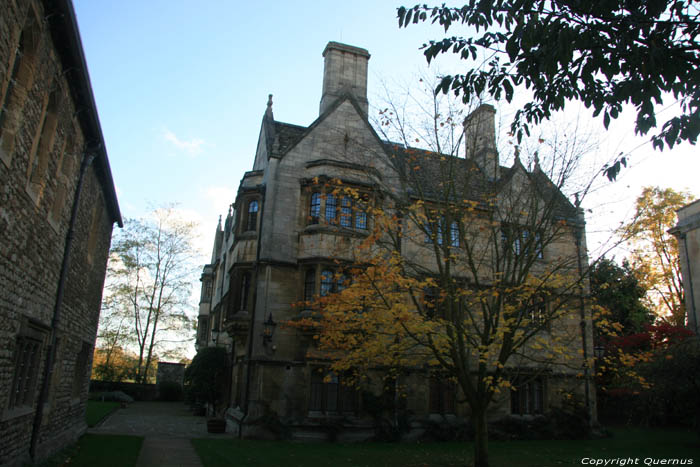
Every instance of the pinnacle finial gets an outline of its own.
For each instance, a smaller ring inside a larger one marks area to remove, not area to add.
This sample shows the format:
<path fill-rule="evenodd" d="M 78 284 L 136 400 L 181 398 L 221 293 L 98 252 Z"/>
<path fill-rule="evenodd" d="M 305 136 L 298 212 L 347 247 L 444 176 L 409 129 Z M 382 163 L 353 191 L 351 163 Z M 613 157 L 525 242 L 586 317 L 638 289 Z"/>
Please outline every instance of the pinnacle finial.
<path fill-rule="evenodd" d="M 535 151 L 534 158 L 534 163 L 535 169 L 541 169 L 540 164 L 539 154 L 538 151 Z"/>
<path fill-rule="evenodd" d="M 272 108 L 273 102 L 272 97 L 273 99 L 273 97 L 272 93 L 268 95 L 267 108 L 265 114 L 265 116 L 269 118 L 274 119 Z"/>

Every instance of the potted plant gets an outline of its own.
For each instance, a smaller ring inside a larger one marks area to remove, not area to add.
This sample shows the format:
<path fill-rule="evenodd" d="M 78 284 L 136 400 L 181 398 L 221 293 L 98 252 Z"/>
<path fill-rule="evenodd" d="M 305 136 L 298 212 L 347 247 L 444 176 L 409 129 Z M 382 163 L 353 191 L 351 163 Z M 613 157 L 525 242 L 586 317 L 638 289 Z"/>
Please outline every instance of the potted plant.
<path fill-rule="evenodd" d="M 224 399 L 225 394 L 228 360 L 225 348 L 209 347 L 199 350 L 185 372 L 185 380 L 190 386 L 190 390 L 195 400 L 206 403 L 211 415 L 207 422 L 208 431 L 214 433 L 225 433 L 225 419 L 219 413 L 219 408 Z"/>

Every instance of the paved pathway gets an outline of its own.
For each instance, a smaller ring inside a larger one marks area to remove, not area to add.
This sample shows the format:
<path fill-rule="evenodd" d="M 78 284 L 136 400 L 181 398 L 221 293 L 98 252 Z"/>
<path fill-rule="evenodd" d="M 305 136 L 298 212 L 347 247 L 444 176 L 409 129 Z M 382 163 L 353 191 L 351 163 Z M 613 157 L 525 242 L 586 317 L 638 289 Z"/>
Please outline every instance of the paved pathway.
<path fill-rule="evenodd" d="M 98 426 L 88 430 L 89 433 L 100 434 L 117 434 L 141 436 L 145 438 L 137 463 L 139 467 L 163 466 L 184 467 L 198 467 L 202 465 L 189 440 L 193 438 L 231 438 L 231 434 L 208 434 L 205 417 L 193 416 L 187 407 L 182 403 L 156 402 L 134 402 L 126 408 L 117 410 Z"/>

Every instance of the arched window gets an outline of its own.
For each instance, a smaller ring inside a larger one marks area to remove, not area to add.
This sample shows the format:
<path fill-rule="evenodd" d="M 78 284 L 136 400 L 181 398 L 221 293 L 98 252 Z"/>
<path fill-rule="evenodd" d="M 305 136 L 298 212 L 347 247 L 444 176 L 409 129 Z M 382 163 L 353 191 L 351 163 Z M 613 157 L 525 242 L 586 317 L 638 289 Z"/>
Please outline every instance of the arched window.
<path fill-rule="evenodd" d="M 248 208 L 247 225 L 247 231 L 255 231 L 257 226 L 257 216 L 259 207 L 257 199 L 249 202 Z"/>
<path fill-rule="evenodd" d="M 314 295 L 315 291 L 315 269 L 308 269 L 306 272 L 304 282 L 304 300 L 309 301 L 313 300 Z"/>
<path fill-rule="evenodd" d="M 321 274 L 320 295 L 325 296 L 333 291 L 333 277 L 334 275 L 332 270 L 324 269 Z"/>
<path fill-rule="evenodd" d="M 310 207 L 309 214 L 311 224 L 317 224 L 319 221 L 321 206 L 321 194 L 318 192 L 314 192 L 311 197 Z"/>
<path fill-rule="evenodd" d="M 349 228 L 352 227 L 352 202 L 351 198 L 347 196 L 343 196 L 341 199 L 341 203 L 340 226 Z"/>
<path fill-rule="evenodd" d="M 332 194 L 328 194 L 326 198 L 325 215 L 326 221 L 330 222 L 335 221 L 336 217 L 337 205 L 337 201 L 336 196 Z"/>

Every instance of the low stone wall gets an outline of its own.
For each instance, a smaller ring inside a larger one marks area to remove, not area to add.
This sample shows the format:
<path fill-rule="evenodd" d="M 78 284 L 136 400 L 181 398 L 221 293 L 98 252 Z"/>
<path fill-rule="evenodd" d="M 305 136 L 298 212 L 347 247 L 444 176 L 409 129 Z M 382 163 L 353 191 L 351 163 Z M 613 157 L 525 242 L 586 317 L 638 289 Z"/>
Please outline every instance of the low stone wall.
<path fill-rule="evenodd" d="M 155 401 L 158 397 L 158 390 L 156 384 L 142 384 L 123 382 L 111 382 L 107 381 L 91 380 L 90 383 L 90 393 L 101 392 L 122 391 L 138 401 Z"/>

